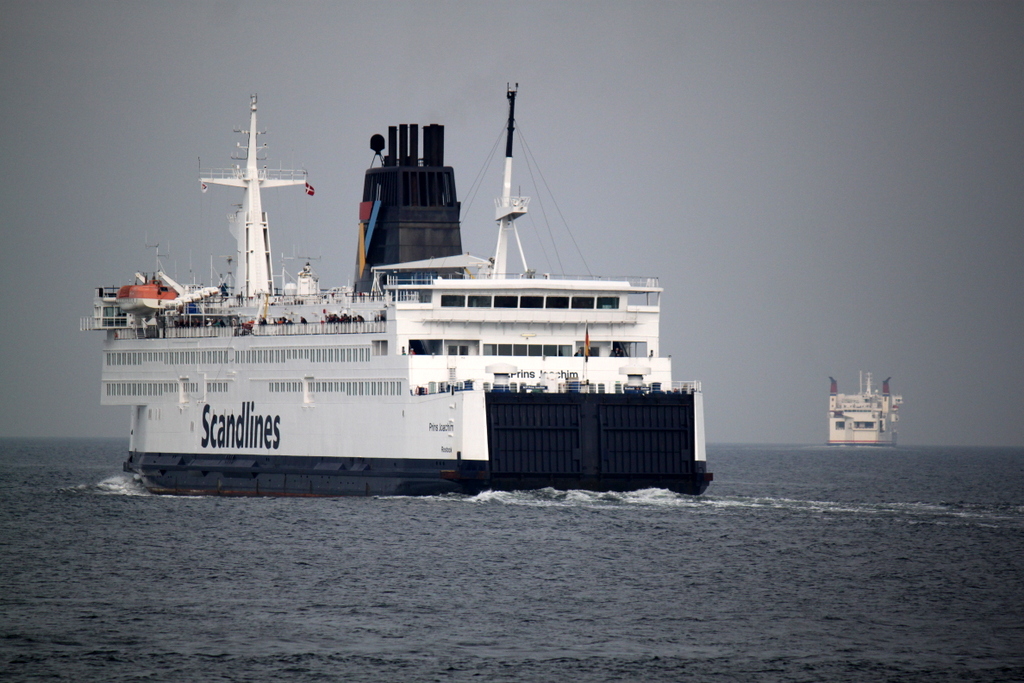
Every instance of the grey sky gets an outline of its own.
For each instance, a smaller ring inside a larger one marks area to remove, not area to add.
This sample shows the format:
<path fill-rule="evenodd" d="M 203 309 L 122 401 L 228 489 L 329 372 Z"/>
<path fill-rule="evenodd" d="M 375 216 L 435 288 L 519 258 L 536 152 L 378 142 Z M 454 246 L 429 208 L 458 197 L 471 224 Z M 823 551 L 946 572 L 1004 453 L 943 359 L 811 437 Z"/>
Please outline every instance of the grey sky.
<path fill-rule="evenodd" d="M 281 189 L 267 195 L 274 253 L 323 255 L 315 265 L 325 286 L 345 284 L 351 276 L 356 218 L 370 135 L 396 123 L 446 124 L 446 162 L 454 165 L 462 204 L 504 122 L 506 81 L 521 83 L 516 117 L 558 205 L 546 202 L 561 268 L 537 205 L 520 225 L 530 265 L 544 272 L 584 272 L 557 212 L 563 214 L 593 273 L 658 275 L 663 285 L 662 351 L 673 355 L 676 378 L 703 380 L 710 442 L 823 443 L 829 374 L 853 391 L 859 370 L 872 371 L 906 398 L 899 431 L 902 443 L 1024 445 L 1024 282 L 1024 3 L 940 2 L 633 3 L 0 2 L 0 120 L 4 160 L 0 190 L 2 345 L 0 435 L 127 435 L 128 410 L 99 407 L 100 334 L 78 332 L 79 317 L 89 314 L 94 286 L 126 283 L 137 269 L 152 269 L 157 240 L 172 276 L 209 281 L 210 259 L 233 250 L 225 218 L 237 196 L 222 188 L 199 194 L 196 166 L 226 166 L 251 93 L 257 93 L 272 165 L 307 168 L 317 196 Z M 463 244 L 476 255 L 491 255 L 495 233 L 490 211 L 501 180 L 493 168 L 463 218 Z M 519 158 L 515 180 L 532 196 L 526 164 Z"/>

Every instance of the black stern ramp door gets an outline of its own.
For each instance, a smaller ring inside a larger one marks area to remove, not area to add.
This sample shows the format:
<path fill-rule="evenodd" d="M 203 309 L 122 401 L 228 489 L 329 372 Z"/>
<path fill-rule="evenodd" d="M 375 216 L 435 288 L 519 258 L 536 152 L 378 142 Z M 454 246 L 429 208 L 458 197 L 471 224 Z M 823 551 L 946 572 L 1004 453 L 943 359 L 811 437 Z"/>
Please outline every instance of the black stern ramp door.
<path fill-rule="evenodd" d="M 496 489 L 515 490 L 547 487 L 604 491 L 626 491 L 647 488 L 663 488 L 682 493 L 698 495 L 705 490 L 711 478 L 704 461 L 695 459 L 694 434 L 694 396 L 686 393 L 608 394 L 578 393 L 512 393 L 490 392 L 486 398 L 490 463 L 490 485 Z"/>

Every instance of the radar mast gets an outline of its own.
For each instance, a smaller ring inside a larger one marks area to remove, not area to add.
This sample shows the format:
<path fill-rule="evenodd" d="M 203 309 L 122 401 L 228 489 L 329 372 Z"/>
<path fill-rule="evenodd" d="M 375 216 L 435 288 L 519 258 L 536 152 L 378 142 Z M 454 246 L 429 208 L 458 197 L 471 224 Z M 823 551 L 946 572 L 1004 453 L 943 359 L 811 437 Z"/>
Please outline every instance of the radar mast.
<path fill-rule="evenodd" d="M 495 200 L 496 207 L 495 218 L 499 225 L 498 237 L 490 277 L 496 279 L 504 279 L 507 274 L 508 246 L 509 233 L 514 233 L 524 271 L 527 266 L 521 243 L 514 222 L 516 218 L 527 213 L 529 197 L 511 196 L 512 152 L 515 117 L 514 110 L 518 84 L 514 87 L 509 86 L 507 90 L 507 98 L 509 102 L 509 111 L 502 195 Z"/>
<path fill-rule="evenodd" d="M 256 126 L 257 95 L 251 95 L 249 130 L 235 131 L 247 135 L 246 146 L 238 142 L 238 147 L 245 150 L 245 168 L 237 165 L 233 168 L 201 171 L 200 181 L 204 186 L 210 184 L 244 188 L 243 201 L 233 220 L 232 232 L 236 238 L 239 269 L 237 280 L 240 286 L 239 294 L 245 297 L 256 297 L 273 294 L 273 287 L 268 219 L 262 208 L 261 187 L 269 188 L 296 185 L 305 185 L 307 194 L 313 195 L 313 188 L 308 184 L 305 170 L 276 170 L 258 169 L 257 164 L 259 151 L 267 147 L 258 145 L 259 132 Z"/>

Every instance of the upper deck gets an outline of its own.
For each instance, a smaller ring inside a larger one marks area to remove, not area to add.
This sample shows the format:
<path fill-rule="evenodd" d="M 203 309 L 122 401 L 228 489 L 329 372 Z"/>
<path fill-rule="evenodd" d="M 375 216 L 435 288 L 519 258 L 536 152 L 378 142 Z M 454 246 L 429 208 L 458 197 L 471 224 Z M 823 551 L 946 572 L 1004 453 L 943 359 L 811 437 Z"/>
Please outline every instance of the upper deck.
<path fill-rule="evenodd" d="M 81 330 L 125 330 L 127 338 L 186 338 L 248 335 L 263 336 L 374 333 L 384 332 L 387 319 L 420 318 L 429 310 L 432 319 L 454 322 L 538 322 L 627 323 L 635 320 L 635 313 L 658 314 L 661 289 L 655 277 L 548 276 L 495 279 L 406 273 L 388 276 L 376 293 L 363 294 L 340 288 L 306 295 L 282 294 L 248 297 L 224 294 L 155 313 L 149 319 L 120 310 L 116 297 L 117 287 L 99 287 L 92 316 L 82 318 Z"/>
<path fill-rule="evenodd" d="M 507 92 L 510 105 L 502 193 L 495 201 L 499 240 L 493 257 L 483 259 L 462 252 L 454 172 L 443 160 L 444 128 L 438 124 L 389 127 L 387 144 L 380 134 L 370 138 L 375 160 L 366 172 L 357 232 L 356 271 L 349 286 L 323 290 L 309 264 L 293 277 L 272 268 L 268 224 L 261 197 L 264 189 L 305 184 L 306 195 L 314 195 L 304 171 L 269 171 L 255 162 L 258 153 L 255 96 L 251 100 L 243 166 L 200 172 L 202 185 L 223 185 L 243 190 L 243 201 L 232 222 L 237 244 L 236 271 L 216 286 L 179 285 L 161 271 L 147 277 L 136 272 L 137 284 L 98 289 L 92 316 L 82 319 L 81 329 L 107 331 L 107 344 L 130 348 L 129 340 L 154 350 L 151 340 L 198 340 L 201 348 L 242 348 L 334 345 L 336 335 L 352 335 L 344 343 L 372 345 L 382 355 L 622 358 L 658 358 L 661 284 L 656 277 L 544 274 L 528 267 L 514 220 L 527 213 L 529 198 L 512 196 L 511 161 L 515 90 Z M 518 250 L 522 273 L 512 270 L 508 255 Z"/>

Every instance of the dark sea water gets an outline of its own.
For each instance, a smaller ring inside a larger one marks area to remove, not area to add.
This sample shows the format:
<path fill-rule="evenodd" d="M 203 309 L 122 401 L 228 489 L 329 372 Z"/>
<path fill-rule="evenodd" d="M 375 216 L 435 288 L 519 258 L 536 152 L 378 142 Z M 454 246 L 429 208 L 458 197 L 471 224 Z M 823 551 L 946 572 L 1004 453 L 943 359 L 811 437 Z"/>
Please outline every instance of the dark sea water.
<path fill-rule="evenodd" d="M 653 489 L 626 495 L 552 491 L 427 498 L 297 499 L 172 498 L 148 495 L 120 471 L 125 441 L 0 441 L 0 680 L 145 681 L 1024 681 L 1024 449 L 904 447 L 883 450 L 734 446 L 708 447 L 714 482 L 706 495 L 696 499 Z"/>

